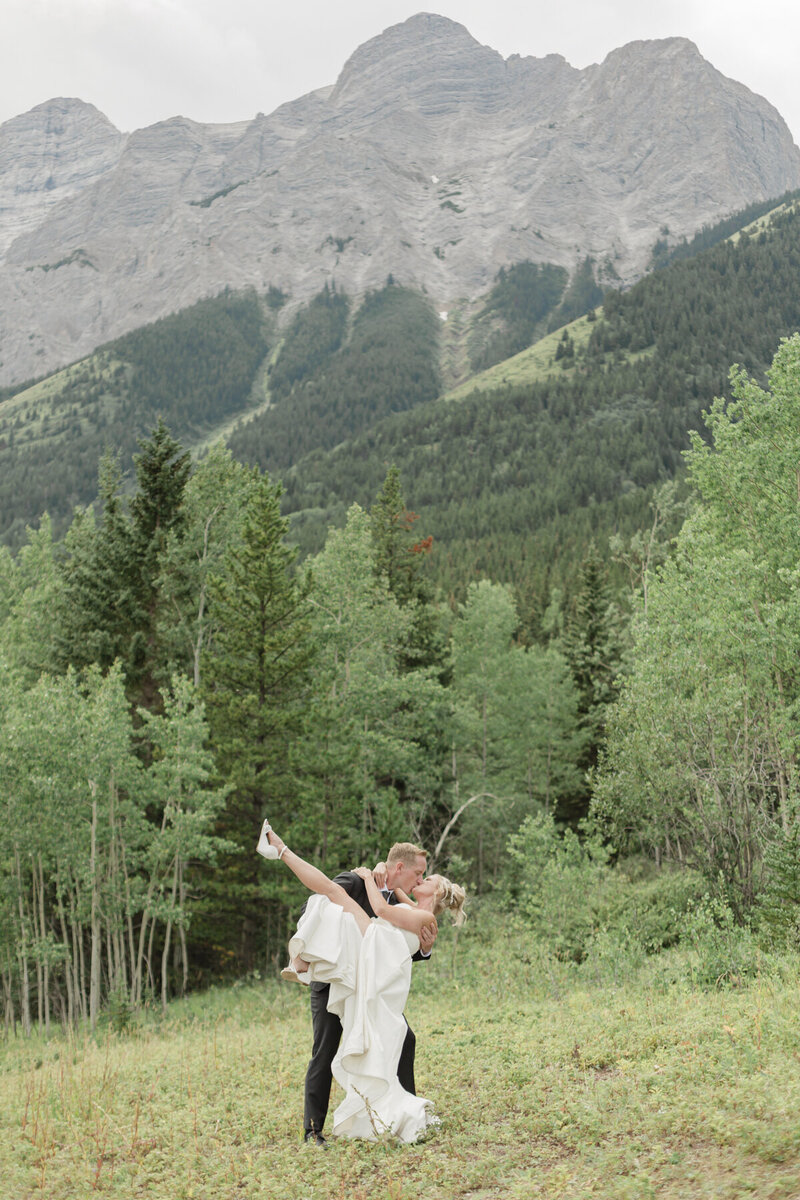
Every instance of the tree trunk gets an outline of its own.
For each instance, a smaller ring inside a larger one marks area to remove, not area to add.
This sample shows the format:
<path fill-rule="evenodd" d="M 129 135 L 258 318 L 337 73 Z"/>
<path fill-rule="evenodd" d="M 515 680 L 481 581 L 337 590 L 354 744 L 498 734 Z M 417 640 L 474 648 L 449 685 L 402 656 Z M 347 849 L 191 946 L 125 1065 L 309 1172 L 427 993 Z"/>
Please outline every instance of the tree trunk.
<path fill-rule="evenodd" d="M 188 974 L 189 968 L 187 943 L 184 916 L 186 909 L 186 887 L 184 873 L 185 864 L 181 859 L 180 868 L 179 891 L 179 901 L 181 913 L 181 919 L 178 926 L 181 950 L 182 981 L 181 986 L 181 995 L 185 997 L 188 986 Z"/>
<path fill-rule="evenodd" d="M 43 979 L 44 1001 L 44 1020 L 46 1033 L 50 1031 L 50 998 L 49 959 L 47 953 L 45 907 L 45 887 L 41 852 L 38 856 L 39 880 L 40 922 L 43 943 Z"/>
<path fill-rule="evenodd" d="M 175 911 L 179 872 L 179 857 L 176 853 L 174 864 L 172 887 L 171 892 L 170 915 L 167 921 L 164 944 L 162 952 L 161 975 L 161 987 L 162 1009 L 166 1012 L 168 996 L 168 976 L 169 954 L 173 921 L 172 915 Z"/>
<path fill-rule="evenodd" d="M 39 918 L 40 906 L 39 881 L 35 862 L 31 861 L 31 921 L 33 937 L 33 945 L 38 948 L 35 952 L 35 960 L 37 995 L 37 1023 L 39 1031 L 43 1029 L 44 1021 L 44 928 L 40 926 Z"/>
<path fill-rule="evenodd" d="M 67 996 L 67 1022 L 70 1027 L 74 1025 L 76 1020 L 74 992 L 73 965 L 69 957 L 65 961 L 65 976 Z M 60 874 L 57 872 L 56 883 L 56 897 L 57 909 L 61 930 L 62 941 L 65 947 L 69 946 L 70 940 L 66 922 L 66 918 L 61 891 Z"/>
<path fill-rule="evenodd" d="M 92 796 L 92 813 L 90 855 L 91 903 L 91 947 L 89 1013 L 90 1026 L 93 1031 L 96 1027 L 100 1003 L 102 931 L 100 917 L 97 852 L 97 830 L 98 818 L 96 784 L 90 781 L 89 785 Z"/>
<path fill-rule="evenodd" d="M 15 846 L 15 860 L 17 872 L 18 894 L 18 906 L 20 922 L 20 936 L 17 953 L 20 969 L 20 1004 L 23 1032 L 26 1036 L 30 1036 L 32 1029 L 32 1024 L 30 1010 L 30 992 L 29 969 L 27 941 L 27 921 L 24 909 L 22 876 L 20 859 L 18 851 Z"/>

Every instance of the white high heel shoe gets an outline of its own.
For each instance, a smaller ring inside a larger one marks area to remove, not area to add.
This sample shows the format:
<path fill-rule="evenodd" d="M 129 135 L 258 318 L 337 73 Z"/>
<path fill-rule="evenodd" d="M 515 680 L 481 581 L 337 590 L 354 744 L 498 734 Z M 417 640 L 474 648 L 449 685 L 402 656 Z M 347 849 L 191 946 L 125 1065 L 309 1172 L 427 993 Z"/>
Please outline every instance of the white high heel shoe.
<path fill-rule="evenodd" d="M 284 845 L 280 851 L 269 842 L 268 835 L 272 828 L 268 820 L 264 820 L 261 832 L 256 849 L 258 853 L 266 859 L 274 860 L 281 858 L 287 847 Z"/>

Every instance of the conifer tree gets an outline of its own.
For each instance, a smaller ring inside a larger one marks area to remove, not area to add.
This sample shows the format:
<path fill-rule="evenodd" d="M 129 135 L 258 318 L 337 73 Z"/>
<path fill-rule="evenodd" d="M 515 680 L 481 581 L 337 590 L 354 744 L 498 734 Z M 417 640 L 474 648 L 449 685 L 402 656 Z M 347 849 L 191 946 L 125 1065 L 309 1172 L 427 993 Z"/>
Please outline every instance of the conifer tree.
<path fill-rule="evenodd" d="M 101 461 L 99 472 L 99 520 L 91 510 L 77 512 L 65 540 L 67 555 L 62 571 L 54 654 L 56 666 L 62 670 L 70 666 L 80 669 L 93 663 L 107 671 L 117 658 L 124 662 L 127 672 L 131 659 L 131 640 L 141 620 L 137 605 L 134 548 L 130 523 L 124 511 L 120 494 L 121 476 L 117 459 L 107 455 Z"/>
<path fill-rule="evenodd" d="M 218 833 L 241 848 L 213 883 L 210 911 L 238 931 L 237 961 L 242 969 L 251 969 L 265 943 L 269 912 L 265 900 L 275 892 L 276 876 L 265 877 L 253 849 L 261 820 L 266 816 L 288 827 L 295 795 L 289 765 L 291 741 L 302 724 L 312 650 L 309 628 L 309 575 L 301 580 L 290 574 L 295 552 L 284 543 L 288 521 L 280 516 L 281 487 L 264 475 L 255 480 L 244 510 L 241 539 L 232 543 L 209 582 L 209 600 L 217 628 L 203 664 L 203 688 L 218 770 L 233 789 L 219 823 Z"/>
<path fill-rule="evenodd" d="M 401 663 L 407 670 L 433 666 L 443 671 L 445 651 L 444 640 L 433 602 L 431 585 L 423 574 L 425 562 L 432 549 L 433 536 L 416 537 L 412 531 L 419 516 L 406 507 L 398 468 L 393 464 L 388 471 L 382 488 L 371 510 L 375 569 L 376 574 L 384 579 L 392 595 L 401 607 L 413 610 Z"/>
<path fill-rule="evenodd" d="M 618 631 L 619 617 L 616 607 L 611 600 L 606 568 L 592 542 L 581 567 L 579 587 L 564 635 L 564 650 L 579 696 L 578 715 L 586 737 L 585 749 L 579 764 L 586 774 L 597 765 L 599 750 L 605 735 L 607 708 L 617 695 L 617 678 L 621 655 Z M 556 810 L 557 818 L 574 825 L 587 814 L 590 800 L 590 787 L 587 779 L 575 796 L 562 798 Z"/>
<path fill-rule="evenodd" d="M 393 464 L 388 471 L 382 488 L 371 511 L 376 573 L 384 577 L 390 590 L 399 604 L 404 605 L 418 598 L 420 573 L 420 550 L 415 553 L 410 534 L 418 516 L 406 508 L 398 468 Z M 426 544 L 430 546 L 432 539 L 426 539 Z"/>
<path fill-rule="evenodd" d="M 184 491 L 191 472 L 191 457 L 171 435 L 163 420 L 159 420 L 149 439 L 139 442 L 141 452 L 134 457 L 138 489 L 131 503 L 133 531 L 138 554 L 149 561 L 143 565 L 147 576 L 152 577 L 154 561 L 163 550 L 168 533 L 181 523 Z"/>
<path fill-rule="evenodd" d="M 191 470 L 190 457 L 171 436 L 161 420 L 149 439 L 140 442 L 141 452 L 135 459 L 138 488 L 127 514 L 121 495 L 121 477 L 118 460 L 106 456 L 101 463 L 99 490 L 101 517 L 97 524 L 89 514 L 78 513 L 66 541 L 69 555 L 64 568 L 59 631 L 55 652 L 57 665 L 80 668 L 94 662 L 106 671 L 117 658 L 122 662 L 130 701 L 152 710 L 160 707 L 158 685 L 167 675 L 166 665 L 162 663 L 156 635 L 160 564 L 169 532 L 180 527 L 183 493 Z"/>
<path fill-rule="evenodd" d="M 191 457 L 170 434 L 160 418 L 149 439 L 139 442 L 141 454 L 134 456 L 138 488 L 131 504 L 131 543 L 134 554 L 133 575 L 140 621 L 132 639 L 129 671 L 132 683 L 138 691 L 138 703 L 149 709 L 160 708 L 159 682 L 164 682 L 165 666 L 162 662 L 157 642 L 158 580 L 161 560 L 165 552 L 170 531 L 180 533 L 183 521 L 183 496 L 191 471 Z"/>

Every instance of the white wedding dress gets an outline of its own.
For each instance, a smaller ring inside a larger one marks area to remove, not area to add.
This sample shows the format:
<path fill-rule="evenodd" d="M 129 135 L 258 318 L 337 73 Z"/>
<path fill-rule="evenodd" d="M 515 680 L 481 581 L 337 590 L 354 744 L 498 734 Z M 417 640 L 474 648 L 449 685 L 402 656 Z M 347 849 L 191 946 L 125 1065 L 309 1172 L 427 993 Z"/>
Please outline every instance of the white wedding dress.
<path fill-rule="evenodd" d="M 405 1142 L 415 1142 L 437 1118 L 433 1117 L 431 1101 L 405 1091 L 397 1077 L 397 1068 L 407 1028 L 403 1013 L 411 980 L 411 957 L 419 948 L 418 937 L 377 917 L 362 937 L 354 916 L 321 895 L 313 895 L 289 944 L 290 957 L 301 956 L 310 963 L 307 980 L 331 984 L 327 1008 L 340 1018 L 344 1032 L 332 1068 L 333 1076 L 347 1093 L 333 1115 L 333 1135 L 375 1140 L 388 1133 Z"/>

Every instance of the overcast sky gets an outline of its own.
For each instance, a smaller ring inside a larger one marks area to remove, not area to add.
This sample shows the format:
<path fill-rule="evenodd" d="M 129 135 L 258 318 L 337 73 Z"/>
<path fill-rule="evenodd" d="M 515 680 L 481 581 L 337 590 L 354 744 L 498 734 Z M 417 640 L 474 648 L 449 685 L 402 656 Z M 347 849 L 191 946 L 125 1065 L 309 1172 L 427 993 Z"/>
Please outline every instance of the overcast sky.
<path fill-rule="evenodd" d="M 445 0 L 427 5 L 408 0 L 169 0 L 2 0 L 0 34 L 0 123 L 54 96 L 76 96 L 95 105 L 125 132 L 179 114 L 205 123 L 246 119 L 333 81 L 356 46 L 419 11 L 434 11 L 463 23 L 477 40 L 505 56 L 561 53 L 576 68 L 601 61 L 609 51 L 634 39 L 688 36 L 715 67 L 767 98 L 784 116 L 796 141 L 800 141 L 800 91 L 797 66 L 800 47 L 800 4 L 793 0 L 663 0 L 655 7 L 638 0 L 538 0 Z"/>

